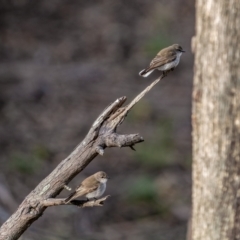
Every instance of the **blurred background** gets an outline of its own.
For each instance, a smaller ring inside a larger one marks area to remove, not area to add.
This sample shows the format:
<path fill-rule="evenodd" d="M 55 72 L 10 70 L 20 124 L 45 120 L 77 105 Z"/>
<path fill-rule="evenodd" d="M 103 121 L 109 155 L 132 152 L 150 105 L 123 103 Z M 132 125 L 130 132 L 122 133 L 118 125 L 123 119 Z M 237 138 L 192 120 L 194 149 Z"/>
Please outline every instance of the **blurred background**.
<path fill-rule="evenodd" d="M 159 76 L 160 72 L 155 72 L 147 78 L 138 77 L 138 72 L 146 67 L 159 50 L 177 42 L 186 50 L 177 69 L 161 82 L 136 105 L 118 130 L 122 133 L 140 133 L 146 141 L 136 145 L 136 152 L 126 148 L 120 149 L 114 148 L 106 150 L 104 157 L 98 157 L 69 184 L 74 188 L 84 178 L 100 170 L 106 171 L 111 178 L 106 191 L 111 197 L 102 208 L 80 209 L 73 206 L 65 206 L 48 208 L 40 219 L 34 222 L 21 238 L 25 240 L 89 239 L 94 240 L 141 240 L 150 239 L 162 240 L 185 239 L 191 204 L 191 96 L 193 73 L 193 57 L 190 46 L 191 38 L 194 34 L 195 15 L 194 0 L 122 0 L 118 1 L 106 0 L 99 1 L 47 0 L 38 1 L 22 0 L 1 0 L 0 5 L 0 185 L 0 222 L 3 223 L 16 209 L 28 193 L 64 159 L 85 136 L 91 125 L 104 108 L 119 97 L 127 96 L 129 101 Z M 65 189 L 60 196 L 64 197 L 69 194 Z"/>

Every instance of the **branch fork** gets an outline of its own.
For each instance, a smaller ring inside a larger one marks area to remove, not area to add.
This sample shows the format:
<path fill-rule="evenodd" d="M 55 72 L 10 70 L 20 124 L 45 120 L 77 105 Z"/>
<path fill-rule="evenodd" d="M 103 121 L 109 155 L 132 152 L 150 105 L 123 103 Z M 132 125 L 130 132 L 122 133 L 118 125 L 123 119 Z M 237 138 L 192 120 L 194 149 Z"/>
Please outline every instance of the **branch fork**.
<path fill-rule="evenodd" d="M 120 126 L 133 106 L 139 102 L 145 95 L 148 92 L 165 76 L 163 74 L 138 95 L 127 105 L 123 107 L 123 105 L 127 98 L 124 96 L 119 98 L 109 105 L 99 116 L 94 122 L 85 138 L 73 151 L 67 158 L 60 162 L 58 166 L 43 180 L 38 185 L 24 200 L 16 211 L 0 228 L 0 240 L 17 240 L 27 228 L 36 220 L 41 216 L 47 207 L 54 206 L 72 204 L 82 208 L 85 207 L 102 206 L 109 196 L 104 197 L 95 201 L 74 200 L 67 204 L 64 199 L 57 199 L 55 198 L 76 175 L 80 172 L 98 155 L 103 156 L 105 147 L 129 147 L 134 150 L 134 145 L 144 141 L 143 137 L 138 134 L 118 134 L 116 131 L 118 126 Z"/>
<path fill-rule="evenodd" d="M 106 108 L 94 124 L 94 126 L 99 127 L 99 134 L 101 137 L 100 143 L 96 146 L 95 150 L 99 155 L 103 156 L 105 147 L 129 147 L 134 151 L 134 145 L 144 141 L 143 137 L 138 134 L 127 134 L 121 135 L 116 133 L 117 127 L 121 125 L 130 110 L 158 83 L 161 79 L 165 77 L 165 75 L 162 75 L 157 79 L 132 100 L 129 104 L 124 107 L 123 106 L 126 100 L 126 97 L 122 97 L 118 99 Z"/>

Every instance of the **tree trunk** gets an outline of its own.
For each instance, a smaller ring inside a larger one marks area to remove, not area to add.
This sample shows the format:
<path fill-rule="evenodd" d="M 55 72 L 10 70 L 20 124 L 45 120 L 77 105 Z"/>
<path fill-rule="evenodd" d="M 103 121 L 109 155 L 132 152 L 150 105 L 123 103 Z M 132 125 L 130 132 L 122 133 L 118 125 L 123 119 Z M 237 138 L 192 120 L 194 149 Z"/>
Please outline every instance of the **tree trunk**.
<path fill-rule="evenodd" d="M 195 70 L 193 100 L 193 113 L 192 117 L 193 129 L 193 205 L 192 228 L 192 240 L 223 240 L 240 239 L 240 0 L 197 0 L 196 6 L 197 10 L 196 36 L 194 40 L 195 64 Z"/>

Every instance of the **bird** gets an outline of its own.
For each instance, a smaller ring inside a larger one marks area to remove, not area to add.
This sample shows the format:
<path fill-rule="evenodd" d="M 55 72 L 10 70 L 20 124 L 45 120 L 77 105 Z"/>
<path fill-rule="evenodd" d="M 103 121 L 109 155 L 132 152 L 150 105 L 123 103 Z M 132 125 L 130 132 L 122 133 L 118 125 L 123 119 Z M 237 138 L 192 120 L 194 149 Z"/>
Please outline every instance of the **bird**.
<path fill-rule="evenodd" d="M 143 77 L 147 77 L 156 69 L 162 71 L 165 77 L 170 70 L 173 71 L 179 63 L 182 53 L 185 52 L 179 44 L 174 44 L 161 50 L 151 62 L 149 66 L 145 69 L 141 70 L 139 73 L 139 75 Z"/>
<path fill-rule="evenodd" d="M 105 172 L 101 171 L 99 171 L 83 180 L 81 184 L 76 188 L 74 192 L 73 192 L 65 199 L 65 203 L 68 203 L 77 198 L 85 195 L 87 198 L 87 200 L 92 199 L 96 200 L 98 198 L 101 196 L 102 196 L 106 189 L 106 184 L 109 178 L 107 174 Z"/>

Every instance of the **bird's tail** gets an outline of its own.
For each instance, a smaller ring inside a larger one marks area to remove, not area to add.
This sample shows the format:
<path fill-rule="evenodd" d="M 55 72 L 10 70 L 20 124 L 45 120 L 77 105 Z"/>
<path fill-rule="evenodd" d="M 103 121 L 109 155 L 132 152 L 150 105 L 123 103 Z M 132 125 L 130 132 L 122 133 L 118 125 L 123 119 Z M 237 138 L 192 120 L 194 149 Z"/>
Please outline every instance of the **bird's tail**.
<path fill-rule="evenodd" d="M 76 193 L 76 191 L 72 192 L 65 200 L 64 199 L 65 203 L 69 203 L 72 199 L 72 198 Z"/>
<path fill-rule="evenodd" d="M 67 203 L 68 203 L 77 198 L 85 195 L 90 191 L 84 188 L 79 188 L 81 189 L 78 189 L 73 192 L 64 200 L 66 204 Z"/>
<path fill-rule="evenodd" d="M 153 69 L 149 70 L 151 69 L 144 69 L 140 71 L 139 74 L 139 75 L 143 77 L 147 77 L 155 70 Z"/>

